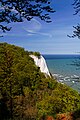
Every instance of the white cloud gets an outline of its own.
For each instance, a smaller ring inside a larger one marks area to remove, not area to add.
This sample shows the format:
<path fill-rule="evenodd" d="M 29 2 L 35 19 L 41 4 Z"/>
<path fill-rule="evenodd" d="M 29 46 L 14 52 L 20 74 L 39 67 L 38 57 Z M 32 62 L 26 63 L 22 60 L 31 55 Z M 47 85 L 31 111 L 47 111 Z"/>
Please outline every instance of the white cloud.
<path fill-rule="evenodd" d="M 49 37 L 51 37 L 53 36 L 49 33 L 40 32 L 41 28 L 42 30 L 42 25 L 41 24 L 38 20 L 34 19 L 32 19 L 29 23 L 25 23 L 27 24 L 23 27 L 23 29 L 32 35 L 32 34 L 35 35 L 35 34 Z"/>
<path fill-rule="evenodd" d="M 52 37 L 52 33 L 41 32 L 43 28 L 42 27 L 41 23 L 37 20 L 36 19 L 32 19 L 31 21 L 24 20 L 24 22 L 20 23 L 13 23 L 8 25 L 11 25 L 12 27 L 11 31 L 6 33 L 5 36 L 9 36 L 22 37 L 33 36 L 37 36 L 35 35 L 39 36 L 43 36 L 51 38 Z"/>
<path fill-rule="evenodd" d="M 28 32 L 33 33 L 37 32 L 41 29 L 42 25 L 41 24 L 38 20 L 34 19 L 30 20 L 32 21 L 25 21 L 23 25 L 23 29 L 27 31 Z"/>
<path fill-rule="evenodd" d="M 52 36 L 52 34 L 48 33 L 46 33 L 36 32 L 40 35 L 46 36 L 51 38 Z"/>

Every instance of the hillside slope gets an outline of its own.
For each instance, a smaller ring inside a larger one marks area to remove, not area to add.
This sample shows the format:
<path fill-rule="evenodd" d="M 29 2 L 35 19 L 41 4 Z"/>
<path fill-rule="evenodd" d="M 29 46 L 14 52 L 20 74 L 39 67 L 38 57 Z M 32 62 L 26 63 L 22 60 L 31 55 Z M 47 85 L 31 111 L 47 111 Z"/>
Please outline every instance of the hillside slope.
<path fill-rule="evenodd" d="M 65 85 L 59 83 L 55 80 L 54 79 L 49 77 L 48 75 L 47 79 L 43 73 L 41 73 L 40 68 L 36 66 L 34 60 L 29 56 L 30 54 L 30 52 L 24 50 L 23 48 L 5 43 L 0 43 L 0 120 L 43 120 L 47 117 L 45 116 L 51 116 L 55 117 L 58 114 L 63 113 L 76 111 L 80 110 L 80 94 L 71 88 Z"/>

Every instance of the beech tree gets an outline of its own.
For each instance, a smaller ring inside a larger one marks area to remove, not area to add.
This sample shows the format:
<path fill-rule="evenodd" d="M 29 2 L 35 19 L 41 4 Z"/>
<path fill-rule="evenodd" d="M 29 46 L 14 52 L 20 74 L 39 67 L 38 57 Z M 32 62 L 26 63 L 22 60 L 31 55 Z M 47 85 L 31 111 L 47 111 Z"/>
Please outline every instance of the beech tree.
<path fill-rule="evenodd" d="M 15 22 L 23 22 L 24 20 L 25 19 L 29 21 L 34 17 L 37 17 L 44 21 L 49 22 L 51 22 L 51 19 L 49 13 L 53 13 L 55 12 L 51 6 L 50 4 L 51 4 L 50 0 L 0 0 L 0 31 L 3 32 L 10 31 L 11 29 L 12 28 L 7 26 L 9 24 L 8 23 Z M 7 24 L 6 26 L 5 24 L 6 22 Z"/>

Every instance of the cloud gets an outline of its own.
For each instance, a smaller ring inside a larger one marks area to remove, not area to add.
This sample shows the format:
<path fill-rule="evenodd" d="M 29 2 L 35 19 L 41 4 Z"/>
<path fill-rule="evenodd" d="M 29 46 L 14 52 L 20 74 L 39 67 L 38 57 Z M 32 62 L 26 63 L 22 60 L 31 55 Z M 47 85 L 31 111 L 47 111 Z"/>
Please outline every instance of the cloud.
<path fill-rule="evenodd" d="M 30 32 L 26 35 L 37 35 L 35 34 L 39 35 L 46 36 L 51 38 L 53 36 L 49 33 L 45 33 L 39 32 L 35 32 L 32 30 L 27 30 L 27 32 Z"/>
<path fill-rule="evenodd" d="M 40 22 L 38 20 L 34 19 L 32 19 L 27 25 L 27 22 L 25 26 L 23 26 L 23 29 L 28 32 L 28 34 L 34 35 L 38 34 L 36 35 L 48 36 L 46 37 L 51 37 L 53 36 L 49 33 L 40 32 L 41 29 L 42 31 L 42 26 Z"/>
<path fill-rule="evenodd" d="M 36 32 L 40 35 L 46 36 L 51 38 L 52 36 L 52 34 L 48 33 L 46 33 Z"/>
<path fill-rule="evenodd" d="M 20 23 L 16 23 L 8 24 L 12 26 L 12 28 L 10 32 L 6 32 L 5 36 L 9 36 L 20 37 L 35 36 L 38 35 L 36 36 L 41 36 L 50 37 L 51 38 L 52 37 L 51 33 L 42 32 L 42 28 L 43 30 L 42 25 L 38 20 L 37 20 L 33 18 L 31 21 L 24 20 L 24 22 Z"/>
<path fill-rule="evenodd" d="M 32 21 L 25 21 L 23 25 L 23 29 L 27 31 L 27 32 L 34 33 L 38 32 L 41 28 L 42 26 L 41 24 L 38 20 L 34 19 L 30 20 Z"/>

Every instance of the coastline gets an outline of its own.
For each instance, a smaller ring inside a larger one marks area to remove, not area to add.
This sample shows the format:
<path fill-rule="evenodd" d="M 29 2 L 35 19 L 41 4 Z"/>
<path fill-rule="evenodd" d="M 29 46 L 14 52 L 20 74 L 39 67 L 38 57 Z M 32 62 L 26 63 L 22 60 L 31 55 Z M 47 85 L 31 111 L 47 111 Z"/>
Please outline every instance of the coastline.
<path fill-rule="evenodd" d="M 78 91 L 79 93 L 80 91 L 80 70 L 76 70 L 76 66 L 72 65 L 71 65 L 74 60 L 79 60 L 80 56 L 80 55 L 71 55 L 73 56 L 69 55 L 44 55 L 44 57 L 47 63 L 48 68 L 53 77 L 59 82 L 63 83 L 61 84 L 66 84 L 72 88 Z"/>
<path fill-rule="evenodd" d="M 56 78 L 56 81 L 62 83 L 62 84 L 66 84 L 67 85 L 75 90 L 78 90 L 76 91 L 80 92 L 80 76 L 75 75 L 71 76 L 65 76 L 58 74 L 52 74 L 52 76 L 55 80 Z"/>

